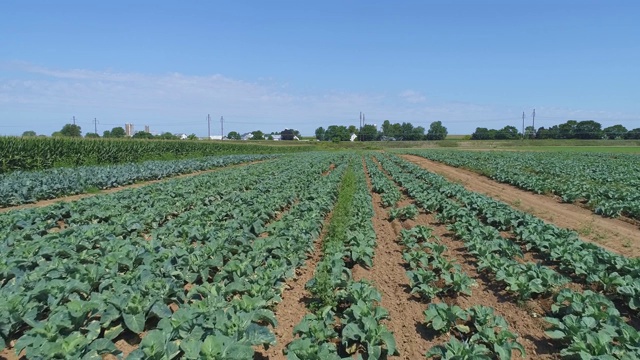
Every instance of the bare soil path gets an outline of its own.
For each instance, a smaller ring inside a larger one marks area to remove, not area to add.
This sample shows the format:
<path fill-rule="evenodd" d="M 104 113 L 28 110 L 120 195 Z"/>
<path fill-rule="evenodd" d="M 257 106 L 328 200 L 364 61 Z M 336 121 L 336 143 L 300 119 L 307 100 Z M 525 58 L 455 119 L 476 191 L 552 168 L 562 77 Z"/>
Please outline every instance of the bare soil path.
<path fill-rule="evenodd" d="M 510 185 L 497 182 L 471 171 L 453 167 L 412 155 L 401 155 L 401 157 L 418 165 L 425 169 L 441 175 L 451 181 L 461 183 L 466 189 L 486 195 L 506 203 L 513 207 L 536 216 L 549 223 L 578 232 L 581 239 L 591 242 L 608 250 L 629 257 L 640 257 L 640 230 L 634 225 L 624 221 L 616 219 L 604 218 L 576 205 L 561 203 L 549 196 L 534 194 Z"/>
<path fill-rule="evenodd" d="M 421 359 L 430 348 L 447 340 L 428 336 L 428 331 L 423 324 L 424 318 L 423 313 L 427 305 L 410 294 L 409 283 L 402 257 L 402 247 L 396 242 L 403 227 L 402 223 L 397 219 L 390 223 L 387 218 L 388 211 L 383 208 L 380 195 L 372 192 L 375 217 L 372 219 L 377 238 L 377 245 L 373 261 L 373 265 L 369 270 L 356 265 L 352 272 L 355 281 L 365 279 L 372 282 L 382 296 L 381 306 L 389 311 L 389 318 L 384 324 L 394 335 L 400 356 L 390 356 L 391 359 Z M 398 204 L 402 206 L 408 205 L 412 201 L 405 199 Z M 370 178 L 367 176 L 368 185 L 371 190 Z"/>
<path fill-rule="evenodd" d="M 509 325 L 511 331 L 519 335 L 519 340 L 525 349 L 527 359 L 551 359 L 558 358 L 559 351 L 544 333 L 547 323 L 542 319 L 544 311 L 548 311 L 545 301 L 533 300 L 520 304 L 485 275 L 478 273 L 476 260 L 468 254 L 463 242 L 459 240 L 441 224 L 437 221 L 433 215 L 421 213 L 414 223 L 426 225 L 434 229 L 434 234 L 438 236 L 442 244 L 446 245 L 448 249 L 444 254 L 448 259 L 453 260 L 461 266 L 463 272 L 472 278 L 477 283 L 472 288 L 472 296 L 461 295 L 453 299 L 453 303 L 464 309 L 477 305 L 487 306 L 493 308 L 497 314 L 503 317 Z M 513 359 L 521 357 L 514 354 Z"/>
<path fill-rule="evenodd" d="M 267 350 L 260 348 L 256 348 L 256 354 L 253 358 L 264 360 L 287 359 L 283 351 L 294 338 L 293 333 L 293 329 L 303 318 L 309 312 L 306 306 L 305 301 L 309 294 L 305 288 L 306 283 L 313 277 L 316 266 L 322 258 L 322 245 L 329 227 L 333 212 L 326 216 L 321 234 L 316 241 L 314 250 L 303 267 L 296 269 L 296 275 L 286 283 L 282 296 L 282 301 L 276 305 L 274 311 L 278 324 L 273 330 L 276 338 L 276 345 L 271 347 Z"/>
<path fill-rule="evenodd" d="M 548 310 L 545 302 L 533 300 L 523 304 L 518 304 L 490 279 L 484 275 L 477 272 L 475 259 L 467 253 L 463 242 L 456 239 L 446 226 L 438 222 L 432 214 L 425 214 L 422 210 L 415 220 L 409 220 L 396 224 L 396 220 L 392 223 L 386 222 L 393 228 L 396 240 L 402 228 L 409 229 L 417 225 L 425 225 L 433 229 L 435 234 L 448 249 L 444 254 L 447 258 L 456 262 L 468 276 L 475 280 L 476 284 L 472 289 L 472 296 L 461 295 L 453 299 L 445 299 L 449 303 L 453 303 L 465 309 L 477 305 L 487 306 L 493 308 L 496 314 L 502 316 L 509 324 L 511 330 L 520 336 L 519 341 L 525 349 L 526 353 L 525 359 L 553 359 L 558 358 L 559 350 L 549 341 L 544 332 L 547 325 L 542 318 L 544 310 Z M 430 332 L 421 323 L 425 321 L 422 312 L 427 309 L 427 304 L 419 301 L 416 297 L 410 296 L 410 300 L 420 306 L 420 325 L 414 327 L 414 331 L 422 331 L 423 341 L 428 347 L 448 341 L 448 336 L 438 336 Z M 408 281 L 405 274 L 405 282 L 402 286 L 404 289 L 388 295 L 392 299 L 408 295 Z M 413 359 L 423 357 L 425 352 L 401 353 L 403 359 Z M 397 315 L 405 321 L 413 321 L 408 310 Z M 387 246 L 395 246 L 401 257 L 402 247 L 394 241 Z M 378 270 L 383 274 L 393 271 L 390 265 Z M 379 234 L 376 258 L 382 253 L 381 244 Z M 413 203 L 411 199 L 405 199 L 397 205 L 404 206 Z M 404 271 L 402 257 L 396 267 Z M 396 339 L 400 345 L 402 337 L 396 334 Z M 377 266 L 374 258 L 374 271 Z M 514 354 L 514 358 L 520 358 L 519 355 Z M 373 194 L 375 198 L 379 198 L 378 194 Z M 376 205 L 376 214 L 380 207 Z M 383 292 L 383 304 L 386 298 Z M 374 280 L 378 289 L 378 282 Z M 440 302 L 440 298 L 433 301 Z"/>
<path fill-rule="evenodd" d="M 53 199 L 38 201 L 34 203 L 8 207 L 0 208 L 0 214 L 10 211 L 31 208 L 35 208 L 47 206 L 59 202 L 73 202 L 81 199 L 98 195 L 107 194 L 122 191 L 128 189 L 133 189 L 169 180 L 195 176 L 215 172 L 233 168 L 246 166 L 263 162 L 269 160 L 260 160 L 258 161 L 248 162 L 210 169 L 191 173 L 172 176 L 157 180 L 144 181 L 133 184 L 103 190 L 93 193 L 87 193 L 75 195 L 65 196 Z"/>

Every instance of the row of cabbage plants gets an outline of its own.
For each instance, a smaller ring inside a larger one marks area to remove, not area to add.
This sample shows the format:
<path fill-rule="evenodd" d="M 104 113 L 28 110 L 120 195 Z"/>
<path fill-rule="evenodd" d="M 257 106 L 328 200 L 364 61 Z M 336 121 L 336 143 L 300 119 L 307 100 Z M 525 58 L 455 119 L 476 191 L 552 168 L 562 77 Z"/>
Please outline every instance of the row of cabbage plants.
<path fill-rule="evenodd" d="M 497 357 L 501 359 L 510 359 L 514 349 L 522 355 L 526 355 L 524 348 L 517 340 L 518 335 L 510 331 L 507 322 L 501 316 L 495 315 L 493 308 L 479 305 L 466 309 L 443 301 L 430 303 L 425 311 L 425 325 L 438 333 L 451 335 L 447 343 L 435 346 L 428 351 L 426 356 L 447 359 Z M 420 224 L 408 230 L 401 230 L 401 243 L 404 247 L 403 258 L 408 267 L 407 274 L 410 280 L 413 293 L 417 293 L 424 299 L 430 301 L 438 297 L 454 298 L 460 294 L 471 295 L 471 288 L 475 281 L 462 271 L 461 266 L 442 254 L 448 249 L 444 244 L 440 243 L 432 233 L 432 229 Z"/>
<path fill-rule="evenodd" d="M 464 241 L 469 253 L 476 257 L 479 271 L 488 271 L 495 280 L 504 285 L 506 290 L 522 300 L 540 296 L 554 296 L 555 302 L 546 318 L 552 327 L 547 333 L 550 338 L 560 339 L 561 355 L 568 357 L 586 357 L 601 356 L 615 358 L 633 359 L 640 355 L 640 334 L 620 314 L 611 300 L 601 295 L 594 295 L 591 291 L 577 292 L 561 288 L 568 280 L 550 268 L 539 264 L 528 263 L 522 260 L 522 251 L 519 245 L 501 236 L 499 229 L 487 224 L 494 223 L 495 219 L 508 216 L 493 212 L 484 214 L 477 211 L 484 208 L 482 202 L 474 205 L 469 202 L 471 198 L 482 199 L 482 195 L 469 193 L 461 185 L 449 183 L 440 176 L 428 172 L 410 163 L 394 157 L 393 159 L 380 158 L 386 168 L 407 190 L 417 203 L 427 211 L 436 212 L 439 220 L 450 224 L 449 228 Z M 590 309 L 600 308 L 601 314 L 594 314 Z M 520 225 L 517 221 L 509 223 L 508 227 Z M 589 306 L 586 310 L 584 304 Z"/>
<path fill-rule="evenodd" d="M 251 166 L 247 169 L 232 169 L 130 190 L 133 199 L 139 191 L 146 202 L 136 206 L 120 193 L 98 196 L 89 201 L 63 209 L 30 209 L 3 214 L 0 219 L 18 229 L 0 243 L 4 255 L 0 264 L 0 332 L 4 345 L 12 345 L 15 352 L 26 351 L 26 358 L 91 358 L 120 353 L 114 342 L 146 334 L 136 350 L 128 356 L 133 359 L 214 358 L 252 358 L 254 345 L 268 345 L 275 340 L 268 327 L 277 325 L 270 308 L 278 301 L 284 282 L 303 261 L 320 231 L 324 217 L 334 203 L 344 164 L 325 177 L 321 176 L 331 163 L 341 164 L 340 155 L 311 155 L 292 165 L 290 161 L 283 160 Z M 96 219 L 90 207 L 101 203 L 108 217 Z M 290 207 L 280 220 L 272 222 L 276 213 Z M 63 229 L 51 226 L 62 221 L 67 225 Z M 127 216 L 119 216 L 113 208 L 125 212 Z M 79 215 L 69 212 L 79 209 Z M 172 196 L 163 196 L 167 190 Z"/>
<path fill-rule="evenodd" d="M 533 153 L 519 152 L 481 152 L 412 150 L 407 153 L 416 155 L 457 167 L 466 168 L 487 176 L 497 181 L 510 184 L 537 193 L 554 193 L 567 202 L 584 201 L 595 213 L 610 217 L 622 215 L 640 220 L 640 162 L 638 156 L 627 154 L 538 152 Z"/>
<path fill-rule="evenodd" d="M 312 312 L 306 315 L 294 329 L 294 333 L 297 337 L 287 346 L 286 353 L 288 359 L 332 359 L 351 358 L 356 353 L 358 358 L 379 359 L 396 354 L 395 338 L 380 322 L 388 317 L 388 312 L 380 306 L 381 296 L 375 287 L 365 281 L 354 281 L 351 275 L 351 268 L 357 263 L 366 267 L 372 266 L 372 259 L 376 236 L 371 220 L 373 216 L 373 207 L 363 168 L 359 158 L 354 161 L 344 177 L 337 204 L 332 215 L 332 220 L 323 242 L 323 257 L 317 266 L 313 277 L 306 285 L 312 299 L 309 307 Z"/>
<path fill-rule="evenodd" d="M 251 188 L 262 181 L 261 176 L 279 176 L 282 165 L 258 164 L 235 170 L 227 169 L 218 173 L 213 173 L 181 179 L 168 179 L 164 181 L 133 189 L 127 189 L 109 194 L 101 194 L 71 202 L 62 202 L 43 207 L 37 207 L 4 213 L 0 218 L 0 237 L 6 240 L 28 238 L 37 238 L 53 232 L 58 232 L 63 228 L 108 223 L 112 226 L 110 230 L 114 236 L 119 236 L 140 229 L 157 228 L 179 214 L 189 210 L 219 201 L 228 193 Z M 137 214 L 135 219 L 130 214 Z"/>
<path fill-rule="evenodd" d="M 433 233 L 433 229 L 423 225 L 417 225 L 412 228 L 401 230 L 400 243 L 403 247 L 402 255 L 410 282 L 411 294 L 417 294 L 424 301 L 431 301 L 425 311 L 425 326 L 438 333 L 446 333 L 451 335 L 447 343 L 432 347 L 425 355 L 429 358 L 451 359 L 468 358 L 490 358 L 494 356 L 503 359 L 511 358 L 513 350 L 517 350 L 521 355 L 525 355 L 524 347 L 517 341 L 518 335 L 510 331 L 507 323 L 502 317 L 495 315 L 493 308 L 478 305 L 465 310 L 456 305 L 449 304 L 441 299 L 437 302 L 431 302 L 437 298 L 454 298 L 460 295 L 471 295 L 471 288 L 476 282 L 461 270 L 461 266 L 443 254 L 448 250 Z M 411 218 L 418 214 L 415 205 L 409 205 L 402 208 L 390 209 L 390 222 L 395 218 Z M 388 184 L 384 187 L 374 188 L 376 192 L 388 192 L 399 191 L 396 184 L 390 180 L 380 171 L 376 176 L 380 177 L 378 182 Z"/>
<path fill-rule="evenodd" d="M 274 158 L 276 155 L 229 155 L 192 159 L 165 161 L 151 161 L 118 165 L 102 166 L 83 166 L 75 168 L 57 168 L 31 172 L 21 171 L 0 175 L 0 207 L 9 207 L 49 199 L 118 187 L 133 184 L 137 182 L 163 179 L 168 177 L 253 161 L 264 160 Z"/>
<path fill-rule="evenodd" d="M 506 231 L 513 233 L 516 239 L 528 250 L 533 249 L 550 262 L 558 265 L 559 271 L 604 293 L 611 298 L 625 302 L 629 308 L 635 311 L 640 307 L 640 259 L 629 258 L 608 251 L 594 244 L 581 241 L 576 232 L 548 224 L 532 215 L 513 208 L 506 204 L 476 193 L 467 192 L 459 185 L 453 185 L 456 193 L 455 199 L 484 223 L 495 229 L 487 229 L 491 232 Z M 439 188 L 446 187 L 450 188 L 452 185 L 438 175 L 430 174 L 423 178 Z M 405 165 L 411 167 L 416 165 Z"/>
<path fill-rule="evenodd" d="M 395 206 L 402 196 L 401 192 L 393 182 L 387 178 L 385 174 L 379 169 L 377 164 L 373 161 L 371 157 L 367 156 L 365 159 L 368 173 L 371 183 L 372 191 L 381 195 L 381 202 L 384 207 L 390 207 Z"/>

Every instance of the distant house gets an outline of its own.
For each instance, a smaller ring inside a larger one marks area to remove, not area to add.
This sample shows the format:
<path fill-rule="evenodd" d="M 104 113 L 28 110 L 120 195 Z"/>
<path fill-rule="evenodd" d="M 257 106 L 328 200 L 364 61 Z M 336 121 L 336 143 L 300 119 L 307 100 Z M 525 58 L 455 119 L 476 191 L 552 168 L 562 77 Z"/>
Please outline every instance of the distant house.
<path fill-rule="evenodd" d="M 180 139 L 183 140 L 185 140 L 189 137 L 186 134 L 182 133 L 180 134 L 173 134 L 176 136 Z"/>
<path fill-rule="evenodd" d="M 273 134 L 268 136 L 271 136 L 274 141 L 278 141 L 282 140 L 282 135 L 281 135 L 280 135 Z"/>
<path fill-rule="evenodd" d="M 225 137 L 221 135 L 213 135 L 209 136 L 209 139 L 212 140 L 223 140 L 227 137 Z"/>
<path fill-rule="evenodd" d="M 249 140 L 254 137 L 253 136 L 253 135 L 250 131 L 249 133 L 245 133 L 241 135 L 241 139 L 244 140 Z"/>

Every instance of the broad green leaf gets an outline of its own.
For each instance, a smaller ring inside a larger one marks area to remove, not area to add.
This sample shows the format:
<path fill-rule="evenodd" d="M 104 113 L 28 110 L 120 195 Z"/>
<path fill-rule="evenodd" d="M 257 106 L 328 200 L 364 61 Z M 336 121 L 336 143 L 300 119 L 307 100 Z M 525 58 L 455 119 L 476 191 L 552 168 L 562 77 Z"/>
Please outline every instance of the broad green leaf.
<path fill-rule="evenodd" d="M 365 338 L 365 335 L 355 322 L 350 322 L 343 328 L 342 333 L 343 343 L 347 344 L 346 343 L 345 339 L 356 341 L 360 341 Z"/>
<path fill-rule="evenodd" d="M 432 325 L 433 329 L 437 330 L 441 330 L 442 329 L 446 326 L 446 323 L 440 316 L 436 317 L 432 320 Z"/>
<path fill-rule="evenodd" d="M 122 324 L 118 324 L 115 326 L 113 326 L 104 330 L 104 337 L 107 339 L 112 340 L 114 339 L 124 331 Z"/>
<path fill-rule="evenodd" d="M 172 312 L 167 305 L 164 304 L 159 302 L 155 302 L 150 311 L 154 314 L 160 318 L 167 318 L 172 316 Z"/>
<path fill-rule="evenodd" d="M 388 331 L 384 331 L 381 335 L 381 338 L 386 346 L 388 354 L 389 355 L 399 355 L 396 345 L 396 342 L 394 337 L 392 333 Z"/>
<path fill-rule="evenodd" d="M 132 331 L 137 334 L 144 332 L 145 322 L 145 316 L 143 313 L 133 314 L 126 314 L 126 313 L 122 315 L 124 322 L 128 329 Z"/>
<path fill-rule="evenodd" d="M 243 340 L 247 341 L 250 345 L 259 345 L 264 344 L 271 345 L 275 344 L 276 339 L 274 334 L 266 327 L 262 326 L 252 323 L 247 328 L 243 337 Z"/>
<path fill-rule="evenodd" d="M 107 354 L 119 354 L 120 352 L 112 341 L 104 338 L 94 340 L 89 346 L 89 349 L 96 352 L 100 355 Z"/>
<path fill-rule="evenodd" d="M 200 352 L 203 342 L 197 339 L 191 338 L 181 340 L 180 344 L 180 348 L 184 353 L 184 357 L 187 359 L 191 359 L 196 360 L 200 358 Z"/>
<path fill-rule="evenodd" d="M 565 333 L 559 330 L 555 330 L 551 331 L 545 331 L 545 334 L 551 338 L 554 339 L 561 339 L 565 337 L 566 335 Z"/>

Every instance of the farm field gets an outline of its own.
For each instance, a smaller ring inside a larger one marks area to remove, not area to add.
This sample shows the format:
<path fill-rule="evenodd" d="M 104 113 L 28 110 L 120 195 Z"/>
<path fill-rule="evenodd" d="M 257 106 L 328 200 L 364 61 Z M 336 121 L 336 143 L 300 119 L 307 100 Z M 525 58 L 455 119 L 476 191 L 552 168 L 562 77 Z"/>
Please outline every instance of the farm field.
<path fill-rule="evenodd" d="M 554 194 L 565 203 L 581 203 L 598 214 L 608 217 L 623 216 L 640 221 L 640 157 L 634 155 L 602 153 L 510 152 L 430 151 L 409 151 L 408 153 L 453 166 L 471 170 L 501 182 L 540 194 Z"/>
<path fill-rule="evenodd" d="M 5 174 L 17 171 L 27 171 L 42 170 L 54 168 L 102 165 L 127 164 L 153 160 L 179 160 L 192 158 L 197 159 L 210 156 L 249 154 L 278 154 L 294 152 L 304 152 L 314 150 L 310 143 L 298 143 L 294 145 L 290 142 L 281 144 L 277 146 L 269 146 L 266 142 L 250 143 L 239 141 L 198 141 L 164 140 L 108 139 L 17 137 L 0 137 L 0 174 Z"/>
<path fill-rule="evenodd" d="M 550 223 L 576 231 L 582 239 L 592 242 L 609 250 L 627 256 L 636 257 L 640 256 L 640 232 L 636 224 L 619 218 L 609 218 L 603 217 L 582 206 L 562 202 L 555 198 L 546 195 L 536 194 L 508 184 L 498 182 L 472 171 L 447 165 L 418 156 L 405 154 L 399 156 L 424 168 L 443 176 L 451 181 L 464 185 L 466 189 L 486 195 L 509 204 L 513 207 L 536 216 Z"/>
<path fill-rule="evenodd" d="M 415 165 L 413 158 L 380 152 L 312 152 L 262 157 L 256 155 L 219 164 L 218 170 L 74 200 L 0 213 L 0 336 L 4 341 L 0 358 L 121 359 L 300 359 L 383 358 L 398 359 L 507 358 L 548 359 L 608 355 L 618 360 L 640 357 L 639 317 L 640 297 L 640 261 L 616 248 L 584 241 L 584 235 L 526 212 L 527 198 L 519 204 L 500 202 L 427 170 L 439 171 L 432 162 Z M 629 224 L 629 233 L 637 236 L 638 229 Z"/>
<path fill-rule="evenodd" d="M 640 154 L 640 147 L 637 143 L 624 146 L 580 146 L 562 145 L 562 141 L 558 145 L 540 146 L 530 146 L 526 145 L 506 147 L 497 147 L 493 149 L 496 151 L 501 151 L 510 150 L 514 151 L 549 152 L 547 151 L 556 152 L 570 152 L 593 153 L 617 153 Z"/>
<path fill-rule="evenodd" d="M 39 202 L 37 201 L 56 199 L 60 197 L 94 192 L 131 185 L 143 182 L 164 179 L 164 178 L 204 171 L 240 163 L 272 159 L 275 155 L 229 155 L 194 159 L 166 161 L 154 161 L 106 166 L 82 166 L 74 168 L 56 168 L 39 171 L 17 171 L 7 174 L 0 174 L 0 207 L 10 207 Z"/>

